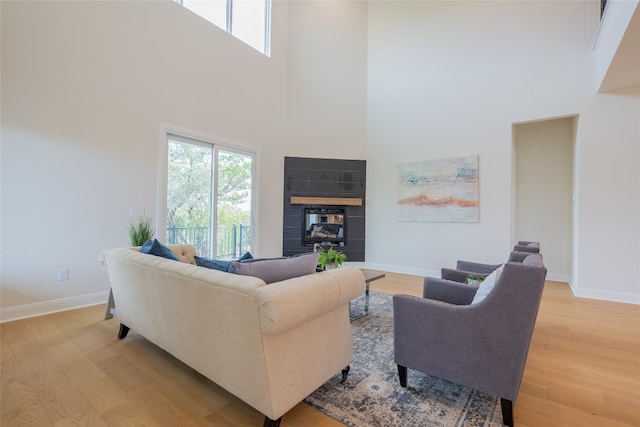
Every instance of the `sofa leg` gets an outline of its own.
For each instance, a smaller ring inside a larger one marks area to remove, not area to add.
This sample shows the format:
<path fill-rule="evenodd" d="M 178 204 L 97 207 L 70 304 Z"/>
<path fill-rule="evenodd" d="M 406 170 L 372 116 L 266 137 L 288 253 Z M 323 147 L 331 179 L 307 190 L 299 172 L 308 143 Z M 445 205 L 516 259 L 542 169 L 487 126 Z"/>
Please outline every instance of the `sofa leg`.
<path fill-rule="evenodd" d="M 127 335 L 130 329 L 130 328 L 125 325 L 121 323 L 118 335 L 118 339 L 124 339 Z"/>
<path fill-rule="evenodd" d="M 278 418 L 277 420 L 273 420 L 265 416 L 263 427 L 279 427 L 282 419 L 282 417 Z"/>
<path fill-rule="evenodd" d="M 407 367 L 403 366 L 402 366 L 398 364 L 397 366 L 398 370 L 399 379 L 401 387 L 407 387 Z"/>
<path fill-rule="evenodd" d="M 350 370 L 350 366 L 348 364 L 341 372 L 342 376 L 341 381 L 341 383 L 344 383 L 346 381 L 348 374 Z"/>
<path fill-rule="evenodd" d="M 510 427 L 514 427 L 513 412 L 513 403 L 511 400 L 500 398 L 502 411 L 503 424 Z"/>

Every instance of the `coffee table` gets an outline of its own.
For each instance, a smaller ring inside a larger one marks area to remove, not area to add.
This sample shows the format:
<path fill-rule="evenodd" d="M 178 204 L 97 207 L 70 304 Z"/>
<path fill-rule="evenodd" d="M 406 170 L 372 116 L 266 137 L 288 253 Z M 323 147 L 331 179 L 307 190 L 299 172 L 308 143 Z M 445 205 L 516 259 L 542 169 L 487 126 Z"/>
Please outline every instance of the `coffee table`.
<path fill-rule="evenodd" d="M 370 282 L 380 279 L 385 277 L 385 273 L 382 271 L 364 268 L 360 268 L 365 278 L 365 306 L 363 312 L 355 316 L 351 316 L 351 320 L 357 319 L 367 314 L 368 314 L 369 308 L 370 286 Z"/>

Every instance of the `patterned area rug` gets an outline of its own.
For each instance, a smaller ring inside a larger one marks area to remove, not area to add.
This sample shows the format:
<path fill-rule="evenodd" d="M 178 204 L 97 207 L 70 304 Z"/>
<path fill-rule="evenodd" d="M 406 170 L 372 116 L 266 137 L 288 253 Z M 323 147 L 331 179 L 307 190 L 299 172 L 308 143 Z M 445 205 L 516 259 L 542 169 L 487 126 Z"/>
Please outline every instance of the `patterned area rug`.
<path fill-rule="evenodd" d="M 459 426 L 503 426 L 499 398 L 409 369 L 407 389 L 400 387 L 397 374 L 397 367 L 393 360 L 393 331 L 392 296 L 380 293 L 371 293 L 369 314 L 352 321 L 354 340 L 354 360 L 346 384 L 340 384 L 341 375 L 337 375 L 305 399 L 304 402 L 350 427 L 377 426 L 381 427 L 436 426 L 448 427 Z M 352 303 L 352 313 L 361 313 L 364 305 L 364 296 Z"/>

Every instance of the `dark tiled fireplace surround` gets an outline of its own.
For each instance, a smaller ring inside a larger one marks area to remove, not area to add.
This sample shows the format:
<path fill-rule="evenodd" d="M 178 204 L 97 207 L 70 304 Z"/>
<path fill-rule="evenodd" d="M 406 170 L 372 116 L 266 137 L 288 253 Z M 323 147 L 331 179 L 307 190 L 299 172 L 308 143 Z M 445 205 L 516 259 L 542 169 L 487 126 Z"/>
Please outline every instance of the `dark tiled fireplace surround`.
<path fill-rule="evenodd" d="M 343 208 L 345 211 L 346 245 L 335 248 L 345 253 L 348 261 L 365 262 L 365 200 L 366 178 L 366 160 L 352 160 L 285 157 L 284 168 L 284 207 L 283 230 L 283 255 L 288 256 L 313 250 L 313 246 L 304 244 L 304 209 L 310 207 Z M 333 199 L 330 204 L 316 203 L 328 198 Z M 360 206 L 341 204 L 360 201 Z"/>

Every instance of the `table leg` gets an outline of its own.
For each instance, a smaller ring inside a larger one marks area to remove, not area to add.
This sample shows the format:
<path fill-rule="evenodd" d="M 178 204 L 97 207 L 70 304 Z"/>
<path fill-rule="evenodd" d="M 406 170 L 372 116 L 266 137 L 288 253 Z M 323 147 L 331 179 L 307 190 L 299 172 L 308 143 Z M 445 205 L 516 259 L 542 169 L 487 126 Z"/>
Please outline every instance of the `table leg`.
<path fill-rule="evenodd" d="M 367 314 L 368 314 L 369 307 L 370 287 L 370 282 L 366 282 L 365 295 L 365 304 L 364 313 Z"/>
<path fill-rule="evenodd" d="M 351 315 L 352 311 L 352 301 L 349 302 L 349 306 L 350 318 L 352 321 L 364 316 L 368 314 L 369 307 L 370 287 L 369 282 L 365 282 L 365 306 L 363 311 L 359 314 L 355 315 Z"/>

